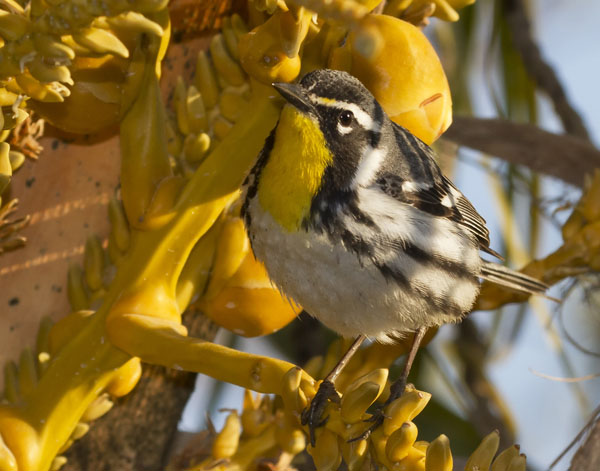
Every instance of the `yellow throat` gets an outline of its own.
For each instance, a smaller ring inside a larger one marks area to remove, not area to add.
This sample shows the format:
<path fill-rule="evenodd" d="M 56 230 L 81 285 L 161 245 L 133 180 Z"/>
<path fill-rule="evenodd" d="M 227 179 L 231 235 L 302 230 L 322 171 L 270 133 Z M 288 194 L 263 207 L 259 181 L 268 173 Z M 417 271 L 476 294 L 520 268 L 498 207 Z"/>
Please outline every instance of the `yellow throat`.
<path fill-rule="evenodd" d="M 328 148 L 324 137 L 318 125 L 291 105 L 285 105 L 282 111 L 279 123 L 276 130 L 274 145 L 266 164 L 261 173 L 258 188 L 258 195 L 261 206 L 286 230 L 292 232 L 299 228 L 303 220 L 309 213 L 312 199 L 321 187 L 322 177 L 327 166 L 334 160 Z"/>

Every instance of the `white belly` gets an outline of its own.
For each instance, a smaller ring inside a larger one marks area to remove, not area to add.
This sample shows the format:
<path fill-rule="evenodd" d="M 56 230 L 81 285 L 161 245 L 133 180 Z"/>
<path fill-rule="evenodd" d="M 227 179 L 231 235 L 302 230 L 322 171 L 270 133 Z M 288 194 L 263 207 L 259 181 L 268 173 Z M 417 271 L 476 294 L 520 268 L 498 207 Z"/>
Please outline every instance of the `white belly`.
<path fill-rule="evenodd" d="M 290 233 L 282 229 L 258 204 L 258 198 L 254 198 L 247 209 L 251 215 L 250 235 L 253 249 L 257 258 L 264 262 L 270 277 L 283 293 L 296 301 L 328 327 L 346 337 L 353 337 L 362 334 L 379 341 L 389 341 L 388 336 L 393 336 L 425 326 L 432 326 L 458 320 L 458 315 L 433 310 L 427 300 L 393 281 L 385 278 L 379 269 L 369 260 L 361 261 L 355 253 L 349 251 L 342 245 L 333 245 L 326 234 L 309 233 L 305 231 Z M 462 290 L 464 311 L 468 311 L 476 296 L 479 287 L 471 282 L 464 284 L 441 271 L 421 266 L 402 254 L 398 254 L 398 262 L 414 265 L 413 276 L 450 291 Z"/>

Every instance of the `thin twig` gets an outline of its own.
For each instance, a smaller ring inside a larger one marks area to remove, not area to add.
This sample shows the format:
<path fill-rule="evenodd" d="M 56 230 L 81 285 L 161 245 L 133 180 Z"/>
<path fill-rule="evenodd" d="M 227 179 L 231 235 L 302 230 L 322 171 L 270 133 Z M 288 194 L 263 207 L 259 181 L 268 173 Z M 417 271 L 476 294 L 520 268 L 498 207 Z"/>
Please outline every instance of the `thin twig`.
<path fill-rule="evenodd" d="M 529 371 L 536 376 L 558 382 L 571 383 L 581 382 L 600 377 L 600 373 L 591 374 L 579 377 L 572 377 L 566 378 L 554 376 L 539 372 L 529 367 Z"/>

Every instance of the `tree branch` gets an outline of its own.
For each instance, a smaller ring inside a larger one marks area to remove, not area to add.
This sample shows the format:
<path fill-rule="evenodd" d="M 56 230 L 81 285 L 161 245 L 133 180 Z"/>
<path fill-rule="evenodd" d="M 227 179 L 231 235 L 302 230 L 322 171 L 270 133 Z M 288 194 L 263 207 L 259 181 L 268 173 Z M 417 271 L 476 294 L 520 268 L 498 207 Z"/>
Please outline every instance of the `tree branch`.
<path fill-rule="evenodd" d="M 573 456 L 569 469 L 569 471 L 595 471 L 600 469 L 600 419 L 597 413 L 600 409 L 596 409 L 591 420 L 582 431 L 575 439 L 576 442 L 580 437 L 580 435 L 589 432 L 585 441 Z M 553 467 L 562 456 L 562 454 L 552 465 Z"/>
<path fill-rule="evenodd" d="M 538 46 L 533 39 L 531 32 L 531 26 L 524 7 L 522 0 L 505 0 L 504 4 L 507 24 L 511 31 L 514 45 L 522 58 L 524 66 L 528 74 L 536 83 L 538 88 L 546 93 L 553 102 L 556 113 L 560 118 L 564 128 L 567 133 L 589 141 L 589 134 L 581 118 L 577 112 L 571 105 L 568 100 L 564 89 L 552 67 L 545 61 Z"/>
<path fill-rule="evenodd" d="M 575 136 L 554 134 L 543 130 L 532 124 L 517 124 L 503 119 L 485 119 L 459 116 L 455 116 L 453 124 L 444 134 L 445 138 L 458 144 L 490 154 L 514 164 L 524 165 L 537 172 L 552 176 L 579 187 L 583 186 L 584 176 L 600 166 L 600 151 L 587 141 Z"/>

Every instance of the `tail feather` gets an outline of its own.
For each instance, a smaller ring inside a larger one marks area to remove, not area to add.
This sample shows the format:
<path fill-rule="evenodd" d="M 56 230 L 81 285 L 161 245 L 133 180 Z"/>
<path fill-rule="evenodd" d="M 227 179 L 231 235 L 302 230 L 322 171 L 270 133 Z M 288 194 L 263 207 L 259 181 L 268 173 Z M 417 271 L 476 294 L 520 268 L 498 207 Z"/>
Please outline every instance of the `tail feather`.
<path fill-rule="evenodd" d="M 549 286 L 542 282 L 536 279 L 493 262 L 484 261 L 481 271 L 481 278 L 486 280 L 514 290 L 526 293 L 540 295 L 555 300 L 555 299 L 544 295 Z"/>

